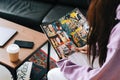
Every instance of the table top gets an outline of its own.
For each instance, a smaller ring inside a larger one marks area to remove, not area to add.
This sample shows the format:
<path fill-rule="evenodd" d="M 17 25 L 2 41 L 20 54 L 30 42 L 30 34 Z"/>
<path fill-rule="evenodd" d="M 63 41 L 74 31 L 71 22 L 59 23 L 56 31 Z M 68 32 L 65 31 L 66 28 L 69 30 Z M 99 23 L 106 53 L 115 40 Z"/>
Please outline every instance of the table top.
<path fill-rule="evenodd" d="M 4 19 L 0 18 L 0 26 L 3 26 L 15 29 L 17 30 L 17 34 L 10 39 L 5 45 L 6 46 L 0 47 L 0 63 L 4 64 L 12 68 L 16 68 L 18 66 L 29 56 L 36 50 L 46 42 L 47 42 L 47 38 L 45 34 L 42 33 L 31 29 L 15 23 Z M 6 51 L 6 47 L 10 44 L 14 43 L 15 40 L 21 40 L 28 41 L 32 41 L 34 42 L 34 46 L 33 49 L 21 48 L 19 54 L 19 61 L 15 63 L 13 63 L 9 60 L 9 56 L 7 52 Z"/>

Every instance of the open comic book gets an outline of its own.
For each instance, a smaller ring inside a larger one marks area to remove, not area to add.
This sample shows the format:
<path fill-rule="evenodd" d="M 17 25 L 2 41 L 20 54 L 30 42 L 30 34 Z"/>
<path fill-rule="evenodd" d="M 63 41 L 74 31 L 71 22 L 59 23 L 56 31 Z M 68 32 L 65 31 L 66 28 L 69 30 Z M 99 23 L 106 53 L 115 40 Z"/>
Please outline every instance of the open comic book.
<path fill-rule="evenodd" d="M 52 23 L 44 25 L 41 25 L 41 27 L 46 34 L 50 42 L 53 46 L 53 47 L 56 51 L 60 58 L 61 54 L 70 54 L 74 52 L 75 52 L 75 47 L 80 47 L 85 45 L 86 44 L 87 36 L 87 35 L 89 31 L 89 27 L 85 17 L 83 15 L 79 10 L 80 9 L 76 8 L 64 16 L 62 17 L 58 20 Z"/>

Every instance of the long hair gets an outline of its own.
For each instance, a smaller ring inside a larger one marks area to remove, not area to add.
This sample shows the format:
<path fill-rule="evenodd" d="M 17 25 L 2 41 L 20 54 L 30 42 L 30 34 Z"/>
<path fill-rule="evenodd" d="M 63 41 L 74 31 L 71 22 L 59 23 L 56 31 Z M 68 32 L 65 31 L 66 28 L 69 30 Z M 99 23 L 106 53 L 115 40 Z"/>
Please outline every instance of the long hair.
<path fill-rule="evenodd" d="M 115 19 L 116 15 L 116 9 L 118 5 L 119 3 L 120 5 L 120 0 L 92 0 L 87 13 L 87 17 L 88 23 L 90 27 L 90 32 L 88 36 L 88 41 L 87 39 L 89 46 L 90 50 L 89 48 L 88 51 L 89 49 L 88 54 L 90 60 L 90 55 L 93 55 L 92 60 L 92 65 L 96 56 L 99 56 L 99 65 L 102 66 L 106 59 L 107 51 L 107 46 L 109 38 L 110 33 L 112 29 L 115 25 L 117 23 Z M 97 48 L 98 46 L 98 50 Z"/>

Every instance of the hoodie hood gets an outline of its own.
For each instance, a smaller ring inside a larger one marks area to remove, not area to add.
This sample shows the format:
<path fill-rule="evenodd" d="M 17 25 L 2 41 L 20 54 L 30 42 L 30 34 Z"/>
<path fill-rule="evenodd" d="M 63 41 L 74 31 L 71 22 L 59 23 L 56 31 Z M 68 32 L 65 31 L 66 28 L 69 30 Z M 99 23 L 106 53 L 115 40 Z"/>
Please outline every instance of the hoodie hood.
<path fill-rule="evenodd" d="M 120 20 L 120 4 L 119 4 L 116 10 L 116 19 L 119 20 Z"/>

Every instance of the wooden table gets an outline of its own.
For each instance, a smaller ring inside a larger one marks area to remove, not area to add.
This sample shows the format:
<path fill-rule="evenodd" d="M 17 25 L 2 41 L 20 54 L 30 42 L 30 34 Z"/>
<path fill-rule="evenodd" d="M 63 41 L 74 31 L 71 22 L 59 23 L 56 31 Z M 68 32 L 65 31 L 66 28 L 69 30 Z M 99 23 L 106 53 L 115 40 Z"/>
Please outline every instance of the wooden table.
<path fill-rule="evenodd" d="M 8 67 L 9 68 L 10 68 L 16 72 L 16 70 L 28 57 L 32 55 L 32 53 L 40 47 L 47 42 L 47 36 L 46 38 L 45 34 L 39 32 L 28 28 L 18 24 L 12 22 L 4 19 L 0 18 L 0 26 L 2 26 L 15 29 L 17 30 L 17 34 L 10 39 L 5 46 L 1 47 L 0 50 L 0 64 L 2 64 Z M 6 51 L 6 47 L 10 44 L 14 43 L 15 40 L 22 40 L 29 41 L 33 41 L 35 45 L 34 45 L 33 49 L 31 49 L 21 48 L 19 54 L 19 61 L 15 63 L 10 62 L 8 54 Z M 15 75 L 14 73 L 13 75 Z"/>

